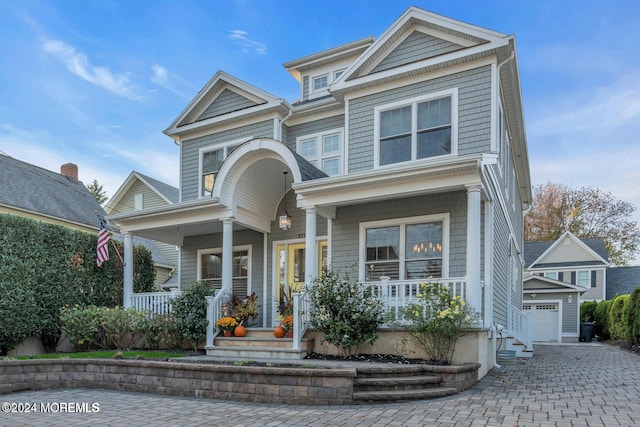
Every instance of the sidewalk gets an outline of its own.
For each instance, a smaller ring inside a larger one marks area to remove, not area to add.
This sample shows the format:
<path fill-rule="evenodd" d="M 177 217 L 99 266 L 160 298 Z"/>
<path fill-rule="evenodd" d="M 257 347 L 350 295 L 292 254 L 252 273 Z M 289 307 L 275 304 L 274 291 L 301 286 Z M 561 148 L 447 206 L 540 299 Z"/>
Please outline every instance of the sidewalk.
<path fill-rule="evenodd" d="M 61 402 L 99 404 L 99 413 L 0 413 L 0 425 L 5 426 L 183 426 L 468 426 L 636 426 L 640 419 L 640 357 L 595 342 L 568 345 L 535 345 L 535 357 L 493 371 L 474 387 L 458 395 L 433 400 L 391 404 L 325 407 L 276 405 L 171 397 L 89 389 L 76 389 L 24 392 L 0 396 L 0 403 L 48 403 L 50 409 Z"/>

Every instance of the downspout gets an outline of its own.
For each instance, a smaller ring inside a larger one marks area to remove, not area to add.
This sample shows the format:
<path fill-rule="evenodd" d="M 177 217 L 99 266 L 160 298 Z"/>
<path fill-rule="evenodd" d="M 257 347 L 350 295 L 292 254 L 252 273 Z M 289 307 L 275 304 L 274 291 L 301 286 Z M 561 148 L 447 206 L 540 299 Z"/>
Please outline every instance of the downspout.
<path fill-rule="evenodd" d="M 278 134 L 276 139 L 281 142 L 282 142 L 283 124 L 290 118 L 293 113 L 293 109 L 289 109 L 288 113 L 287 114 L 279 123 Z M 284 104 L 285 103 L 284 99 L 279 101 Z"/>

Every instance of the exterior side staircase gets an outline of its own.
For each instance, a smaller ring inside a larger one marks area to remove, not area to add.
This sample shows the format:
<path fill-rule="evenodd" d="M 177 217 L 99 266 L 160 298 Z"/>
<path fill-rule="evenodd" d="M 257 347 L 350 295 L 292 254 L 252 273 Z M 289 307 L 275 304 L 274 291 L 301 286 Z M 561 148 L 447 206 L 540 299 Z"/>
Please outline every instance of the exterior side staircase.
<path fill-rule="evenodd" d="M 529 358 L 533 357 L 534 351 L 533 347 L 529 348 L 515 338 L 510 336 L 507 336 L 504 338 L 503 349 L 515 351 L 516 358 Z"/>
<path fill-rule="evenodd" d="M 235 359 L 281 359 L 296 360 L 303 359 L 313 351 L 314 341 L 312 338 L 303 338 L 300 350 L 293 350 L 293 338 L 274 338 L 273 329 L 255 328 L 247 328 L 247 335 L 244 337 L 225 337 L 221 335 L 216 336 L 214 342 L 214 346 L 205 348 L 207 356 L 211 356 Z"/>

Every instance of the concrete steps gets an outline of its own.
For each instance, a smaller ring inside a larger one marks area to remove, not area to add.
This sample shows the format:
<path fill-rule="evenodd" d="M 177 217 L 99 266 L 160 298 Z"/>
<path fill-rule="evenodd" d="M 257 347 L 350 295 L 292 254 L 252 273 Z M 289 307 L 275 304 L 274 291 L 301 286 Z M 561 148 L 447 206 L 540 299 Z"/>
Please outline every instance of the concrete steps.
<path fill-rule="evenodd" d="M 215 338 L 213 347 L 205 348 L 207 356 L 211 356 L 238 359 L 274 359 L 295 360 L 304 359 L 307 355 L 313 351 L 314 339 L 303 338 L 301 344 L 301 348 L 297 350 L 293 350 L 293 338 L 275 338 L 272 329 L 256 328 L 247 329 L 247 335 L 244 337 L 225 337 L 220 335 Z"/>
<path fill-rule="evenodd" d="M 353 399 L 357 401 L 400 401 L 424 399 L 428 399 L 456 394 L 458 390 L 453 387 L 445 387 L 441 385 L 442 377 L 438 374 L 425 374 L 420 366 L 411 367 L 403 366 L 396 369 L 391 367 L 383 369 L 357 368 L 357 376 L 354 380 L 354 386 Z"/>

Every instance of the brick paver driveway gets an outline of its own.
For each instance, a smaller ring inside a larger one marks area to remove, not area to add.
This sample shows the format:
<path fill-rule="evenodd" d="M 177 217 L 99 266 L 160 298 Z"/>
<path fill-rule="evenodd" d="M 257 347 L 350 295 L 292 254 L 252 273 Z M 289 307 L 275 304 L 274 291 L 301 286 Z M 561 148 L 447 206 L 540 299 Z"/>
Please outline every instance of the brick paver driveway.
<path fill-rule="evenodd" d="M 510 426 L 640 426 L 640 356 L 594 343 L 575 345 L 538 345 L 533 358 L 495 370 L 475 387 L 459 395 L 433 400 L 402 403 L 330 407 L 273 405 L 173 397 L 88 389 L 76 389 L 24 392 L 0 396 L 0 403 L 31 404 L 48 407 L 49 413 L 0 413 L 1 426 L 243 426 Z M 64 409 L 79 409 L 85 412 L 63 413 Z"/>

